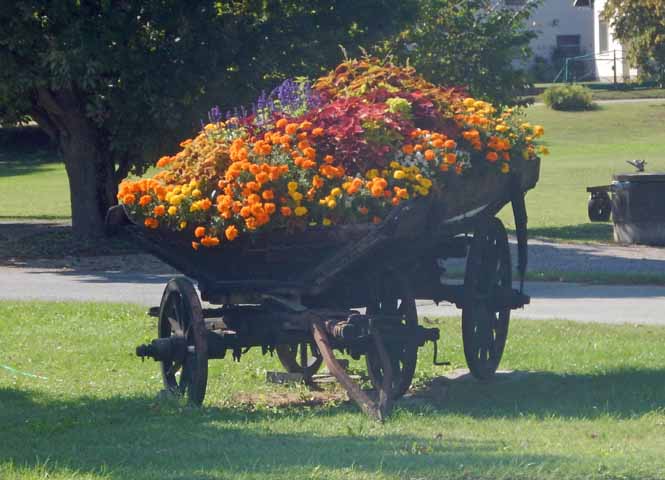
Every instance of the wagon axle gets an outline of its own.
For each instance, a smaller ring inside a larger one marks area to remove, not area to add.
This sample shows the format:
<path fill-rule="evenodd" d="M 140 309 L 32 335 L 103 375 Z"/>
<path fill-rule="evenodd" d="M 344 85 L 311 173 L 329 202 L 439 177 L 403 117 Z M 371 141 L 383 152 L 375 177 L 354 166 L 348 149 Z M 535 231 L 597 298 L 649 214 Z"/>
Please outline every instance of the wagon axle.
<path fill-rule="evenodd" d="M 336 319 L 324 320 L 320 322 L 328 336 L 334 349 L 346 351 L 357 357 L 367 353 L 370 348 L 374 332 L 380 331 L 383 340 L 388 346 L 403 343 L 405 332 L 409 334 L 419 348 L 429 341 L 436 342 L 440 336 L 439 329 L 419 326 L 413 331 L 407 332 L 404 327 L 391 320 L 388 316 L 369 316 L 353 312 L 345 319 Z M 254 333 L 247 332 L 243 337 L 236 331 L 227 329 L 215 330 L 206 330 L 205 335 L 208 359 L 224 359 L 228 350 L 232 350 L 239 360 L 241 353 L 252 347 L 262 347 L 264 353 L 273 352 L 277 345 L 296 345 L 301 344 L 314 345 L 314 340 L 310 333 L 312 323 L 308 323 L 306 330 L 285 331 L 282 327 L 267 323 L 261 326 L 254 325 Z M 136 349 L 136 355 L 143 359 L 150 358 L 156 361 L 182 363 L 187 355 L 196 353 L 196 347 L 188 343 L 186 335 L 177 334 L 152 340 L 149 344 L 139 345 Z M 292 315 L 291 324 L 303 326 L 308 320 L 322 318 L 322 312 L 307 312 L 305 319 L 302 314 Z M 207 329 L 212 325 L 223 325 L 224 320 L 219 323 L 207 322 Z M 289 317 L 282 313 L 285 318 Z"/>

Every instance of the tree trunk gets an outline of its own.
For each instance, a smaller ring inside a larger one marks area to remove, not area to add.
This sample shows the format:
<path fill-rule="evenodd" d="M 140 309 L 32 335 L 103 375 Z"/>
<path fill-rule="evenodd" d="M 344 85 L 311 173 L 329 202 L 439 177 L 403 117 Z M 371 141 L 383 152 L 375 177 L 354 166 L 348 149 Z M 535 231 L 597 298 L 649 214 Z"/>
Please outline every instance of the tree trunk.
<path fill-rule="evenodd" d="M 54 91 L 39 89 L 36 93 L 32 115 L 35 119 L 57 143 L 63 155 L 69 182 L 73 232 L 78 240 L 91 241 L 104 235 L 104 220 L 108 208 L 116 203 L 117 185 L 114 162 L 110 153 L 101 147 L 100 132 L 94 127 L 86 116 L 82 101 L 77 94 L 77 88 Z"/>
<path fill-rule="evenodd" d="M 101 152 L 91 139 L 74 138 L 69 144 L 63 147 L 63 154 L 69 182 L 70 192 L 73 234 L 77 239 L 88 241 L 101 237 L 104 233 L 104 221 L 106 213 L 109 207 L 115 204 L 115 193 L 117 189 L 113 176 L 113 169 L 109 156 L 106 152 Z"/>

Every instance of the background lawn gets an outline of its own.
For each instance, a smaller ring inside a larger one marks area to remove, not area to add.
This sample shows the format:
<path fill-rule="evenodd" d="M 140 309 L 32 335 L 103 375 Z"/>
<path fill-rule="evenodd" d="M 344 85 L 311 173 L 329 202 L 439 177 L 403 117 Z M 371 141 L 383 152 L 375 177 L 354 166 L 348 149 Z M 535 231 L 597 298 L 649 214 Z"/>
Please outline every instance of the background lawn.
<path fill-rule="evenodd" d="M 527 195 L 530 235 L 569 240 L 611 240 L 611 224 L 590 223 L 587 214 L 587 186 L 610 184 L 613 173 L 633 172 L 634 168 L 624 162 L 628 160 L 643 159 L 648 162 L 647 171 L 665 171 L 665 101 L 606 104 L 591 112 L 557 112 L 542 106 L 533 106 L 527 110 L 528 121 L 544 125 L 546 130 L 545 141 L 552 154 L 543 159 L 540 181 L 536 188 Z M 508 226 L 513 227 L 512 212 L 504 211 L 501 216 Z"/>
<path fill-rule="evenodd" d="M 653 479 L 665 477 L 665 332 L 659 327 L 583 325 L 562 321 L 513 321 L 503 367 L 525 371 L 492 383 L 456 382 L 446 390 L 428 384 L 444 370 L 431 365 L 431 346 L 421 351 L 414 397 L 400 401 L 394 414 L 383 426 L 365 418 L 352 404 L 334 402 L 321 406 L 270 406 L 271 394 L 308 401 L 308 390 L 265 384 L 265 371 L 280 369 L 275 359 L 253 351 L 236 364 L 230 359 L 211 361 L 208 394 L 203 409 L 189 409 L 170 399 L 156 399 L 161 385 L 157 364 L 151 361 L 142 362 L 133 355 L 134 346 L 153 337 L 155 321 L 143 315 L 142 308 L 119 305 L 0 302 L 0 476 L 3 480 L 48 478 L 161 479 L 305 479 Z M 443 327 L 445 354 L 455 368 L 463 365 L 458 319 L 422 321 Z M 252 405 L 237 400 L 256 393 Z"/>
<path fill-rule="evenodd" d="M 585 190 L 586 186 L 608 184 L 613 173 L 630 172 L 633 168 L 625 160 L 644 159 L 648 162 L 647 171 L 665 171 L 665 99 L 636 103 L 604 104 L 594 111 L 569 113 L 552 111 L 542 106 L 532 106 L 525 112 L 529 122 L 543 124 L 546 129 L 545 140 L 552 153 L 544 158 L 540 184 L 527 197 L 532 234 L 549 238 L 571 240 L 611 240 L 611 224 L 593 224 L 588 221 L 586 206 L 588 195 Z M 68 218 L 70 214 L 68 188 L 65 170 L 54 153 L 43 150 L 34 151 L 25 146 L 18 149 L 0 143 L 0 218 Z M 510 213 L 505 211 L 501 216 L 510 228 L 513 224 Z"/>
<path fill-rule="evenodd" d="M 0 148 L 0 220 L 14 218 L 29 219 L 66 219 L 71 217 L 68 183 L 64 164 L 58 161 L 57 156 L 52 152 L 47 150 L 27 151 L 23 149 Z"/>

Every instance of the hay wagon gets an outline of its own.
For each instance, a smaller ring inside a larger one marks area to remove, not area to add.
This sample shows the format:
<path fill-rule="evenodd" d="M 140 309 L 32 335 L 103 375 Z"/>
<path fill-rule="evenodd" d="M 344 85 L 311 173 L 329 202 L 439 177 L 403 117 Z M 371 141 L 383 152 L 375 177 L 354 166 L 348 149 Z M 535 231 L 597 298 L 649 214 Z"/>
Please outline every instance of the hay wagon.
<path fill-rule="evenodd" d="M 406 202 L 395 208 L 380 224 L 360 224 L 310 228 L 300 232 L 269 232 L 229 242 L 220 248 L 193 250 L 188 239 L 173 231 L 151 230 L 132 223 L 121 206 L 109 210 L 108 226 L 126 228 L 147 250 L 185 275 L 168 281 L 159 306 L 149 310 L 158 320 L 157 338 L 149 344 L 138 346 L 136 354 L 159 361 L 165 389 L 187 397 L 192 404 L 202 404 L 206 392 L 209 360 L 230 357 L 238 361 L 251 347 L 260 347 L 264 353 L 276 352 L 286 371 L 301 374 L 307 382 L 323 362 L 365 413 L 380 419 L 388 415 L 393 401 L 407 391 L 413 378 L 419 348 L 440 338 L 439 329 L 419 326 L 415 299 L 450 302 L 462 309 L 462 335 L 466 360 L 471 373 L 480 380 L 494 376 L 506 344 L 511 310 L 524 306 L 530 299 L 521 292 L 526 264 L 526 212 L 523 195 L 538 182 L 539 159 L 525 161 L 509 175 L 488 170 L 473 176 L 454 177 L 440 190 L 427 197 Z M 506 230 L 496 215 L 507 203 L 512 203 L 518 239 L 518 270 L 522 281 L 519 289 L 513 289 L 513 269 Z M 357 359 L 365 357 L 368 375 L 376 394 L 362 390 L 349 376 L 336 357 L 335 350 Z M 463 284 L 445 283 L 446 259 L 467 258 Z M 200 298 L 210 306 L 203 309 Z"/>

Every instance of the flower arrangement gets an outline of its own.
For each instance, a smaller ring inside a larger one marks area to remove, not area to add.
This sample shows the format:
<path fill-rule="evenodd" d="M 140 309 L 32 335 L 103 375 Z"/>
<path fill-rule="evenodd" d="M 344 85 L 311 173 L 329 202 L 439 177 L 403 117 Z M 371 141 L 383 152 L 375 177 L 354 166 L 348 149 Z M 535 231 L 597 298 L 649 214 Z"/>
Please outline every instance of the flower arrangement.
<path fill-rule="evenodd" d="M 156 165 L 162 169 L 151 179 L 127 180 L 120 185 L 118 197 L 134 218 L 150 229 L 164 228 L 190 235 L 193 249 L 212 248 L 247 234 L 279 228 L 295 229 L 361 222 L 380 223 L 390 209 L 405 201 L 429 196 L 433 189 L 444 189 L 447 178 L 492 168 L 504 174 L 547 150 L 533 144 L 544 132 L 542 127 L 523 123 L 512 109 L 497 109 L 490 104 L 470 97 L 462 89 L 437 87 L 416 74 L 415 69 L 369 58 L 346 61 L 313 84 L 288 80 L 268 95 L 262 94 L 250 112 L 243 110 L 224 115 L 215 107 L 197 137 L 183 141 L 177 154 L 160 158 Z"/>

